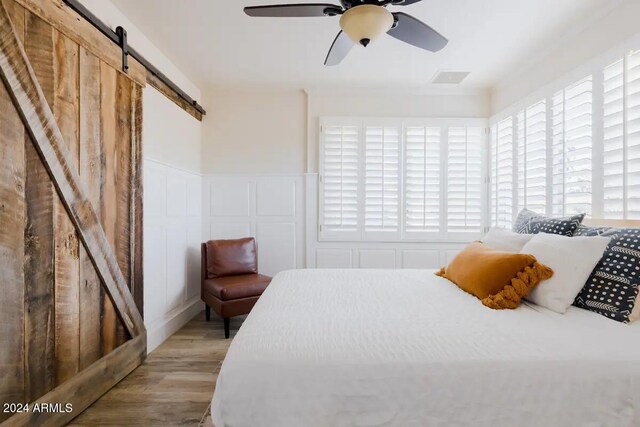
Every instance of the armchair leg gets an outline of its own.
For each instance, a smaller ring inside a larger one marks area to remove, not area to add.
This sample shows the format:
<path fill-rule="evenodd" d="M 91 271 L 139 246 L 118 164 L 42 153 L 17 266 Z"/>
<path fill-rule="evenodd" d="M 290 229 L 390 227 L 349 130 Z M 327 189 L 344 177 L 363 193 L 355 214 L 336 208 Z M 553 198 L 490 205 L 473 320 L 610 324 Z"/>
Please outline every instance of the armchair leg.
<path fill-rule="evenodd" d="M 209 305 L 207 304 L 205 304 L 205 311 L 206 321 L 210 321 L 211 315 L 211 310 Z"/>
<path fill-rule="evenodd" d="M 225 334 L 225 338 L 228 339 L 230 335 L 230 319 L 229 317 L 225 317 L 224 320 L 224 326 Z"/>

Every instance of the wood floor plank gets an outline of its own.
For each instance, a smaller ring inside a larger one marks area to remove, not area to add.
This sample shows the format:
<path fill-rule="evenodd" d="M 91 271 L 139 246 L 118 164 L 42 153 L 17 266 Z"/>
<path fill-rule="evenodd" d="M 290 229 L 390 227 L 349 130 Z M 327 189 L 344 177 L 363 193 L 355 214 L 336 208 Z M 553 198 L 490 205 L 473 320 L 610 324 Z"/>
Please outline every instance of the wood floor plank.
<path fill-rule="evenodd" d="M 79 59 L 80 135 L 80 176 L 86 185 L 87 196 L 96 212 L 100 217 L 104 175 L 104 158 L 101 144 L 100 109 L 100 77 L 100 60 L 84 48 L 80 47 Z M 100 358 L 102 354 L 101 325 L 101 312 L 105 294 L 98 276 L 85 248 L 80 245 L 80 369 L 84 369 Z"/>
<path fill-rule="evenodd" d="M 221 364 L 232 340 L 224 338 L 223 322 L 219 320 L 205 321 L 204 313 L 200 313 L 149 355 L 145 362 L 72 422 L 71 426 L 118 425 L 137 426 L 160 425 L 197 425 L 206 413 L 212 397 Z M 244 320 L 244 316 L 233 318 L 231 325 L 232 338 Z"/>
<path fill-rule="evenodd" d="M 61 384 L 79 372 L 80 337 L 79 298 L 80 270 L 79 239 L 74 227 L 60 198 L 56 195 L 54 199 L 54 241 L 55 327 L 56 385 Z M 78 171 L 79 155 L 79 108 L 78 89 L 79 67 L 79 45 L 54 29 L 53 35 L 54 69 L 54 90 L 53 113 L 62 135 L 71 155 L 74 169 Z"/>
<path fill-rule="evenodd" d="M 27 171 L 25 189 L 27 204 L 27 229 L 25 235 L 25 356 L 25 371 L 26 401 L 34 401 L 55 386 L 55 354 L 53 296 L 54 287 L 53 252 L 53 212 L 54 190 L 47 171 L 31 139 L 25 137 L 26 165 Z M 53 69 L 53 30 L 50 25 L 27 11 L 25 18 L 25 49 L 48 104 L 52 105 L 54 96 Z"/>
<path fill-rule="evenodd" d="M 0 284 L 2 284 L 2 296 L 0 300 L 0 404 L 25 402 L 24 363 L 25 358 L 24 347 L 24 261 L 24 234 L 26 226 L 25 182 L 26 176 L 25 144 L 21 143 L 25 138 L 24 126 L 4 85 L 0 82 L 0 225 Z M 8 10 L 17 32 L 22 35 L 24 31 L 24 10 L 13 3 L 5 0 L 5 6 L 9 4 Z M 9 417 L 10 413 L 0 412 L 0 424 Z"/>

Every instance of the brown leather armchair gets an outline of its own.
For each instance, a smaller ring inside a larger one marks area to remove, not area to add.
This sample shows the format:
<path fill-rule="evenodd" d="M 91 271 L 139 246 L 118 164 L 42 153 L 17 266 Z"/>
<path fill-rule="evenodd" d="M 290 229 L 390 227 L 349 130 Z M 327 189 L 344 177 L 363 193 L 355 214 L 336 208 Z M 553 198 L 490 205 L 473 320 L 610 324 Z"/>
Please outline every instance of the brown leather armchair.
<path fill-rule="evenodd" d="M 271 277 L 258 274 L 256 245 L 254 237 L 234 240 L 216 240 L 203 243 L 201 247 L 202 254 L 201 269 L 201 299 L 206 303 L 206 320 L 210 321 L 211 307 L 224 320 L 225 338 L 229 338 L 230 330 L 230 317 L 249 313 L 260 296 L 271 281 Z"/>

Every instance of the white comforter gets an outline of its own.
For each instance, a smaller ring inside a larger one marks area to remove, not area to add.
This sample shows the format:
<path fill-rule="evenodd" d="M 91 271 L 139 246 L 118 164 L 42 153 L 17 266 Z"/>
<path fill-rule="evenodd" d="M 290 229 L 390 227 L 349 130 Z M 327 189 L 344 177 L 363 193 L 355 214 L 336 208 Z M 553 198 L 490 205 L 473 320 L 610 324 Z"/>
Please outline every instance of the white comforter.
<path fill-rule="evenodd" d="M 232 344 L 222 366 L 212 404 L 213 421 L 216 427 L 447 426 L 640 426 L 640 324 L 624 325 L 573 306 L 564 316 L 533 305 L 524 305 L 516 310 L 492 311 L 447 281 L 425 270 L 300 270 L 279 273 L 243 324 Z"/>

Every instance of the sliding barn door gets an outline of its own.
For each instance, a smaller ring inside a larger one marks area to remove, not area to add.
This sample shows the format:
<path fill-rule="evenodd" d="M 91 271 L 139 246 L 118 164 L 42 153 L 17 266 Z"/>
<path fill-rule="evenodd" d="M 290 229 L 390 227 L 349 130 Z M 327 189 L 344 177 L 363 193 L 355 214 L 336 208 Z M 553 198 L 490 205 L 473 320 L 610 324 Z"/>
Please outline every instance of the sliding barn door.
<path fill-rule="evenodd" d="M 145 79 L 136 79 L 140 66 L 134 62 L 132 75 L 120 72 L 117 47 L 55 0 L 0 0 L 0 67 L 3 80 L 0 93 L 0 404 L 30 402 L 73 403 L 73 412 L 55 414 L 15 413 L 0 411 L 0 420 L 13 424 L 62 424 L 74 417 L 140 363 L 146 353 L 145 331 L 142 322 L 142 207 L 141 164 L 142 88 Z"/>

